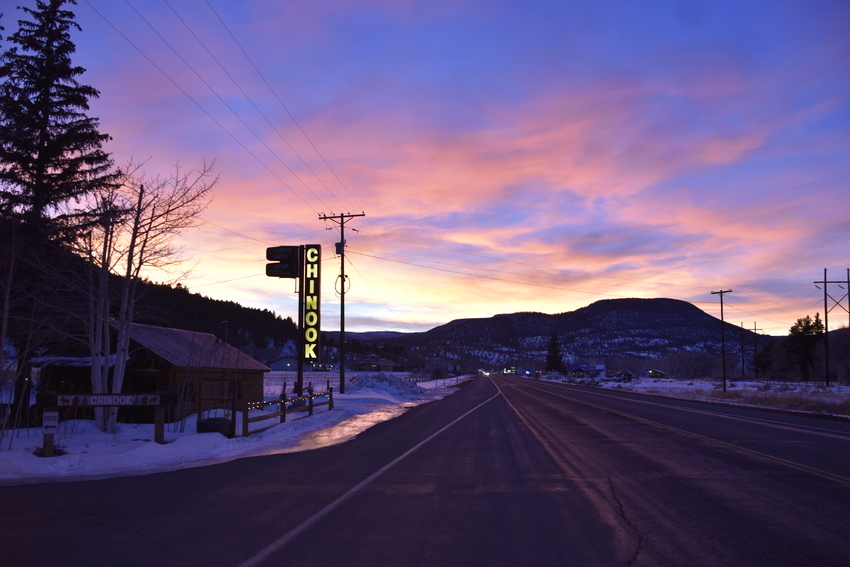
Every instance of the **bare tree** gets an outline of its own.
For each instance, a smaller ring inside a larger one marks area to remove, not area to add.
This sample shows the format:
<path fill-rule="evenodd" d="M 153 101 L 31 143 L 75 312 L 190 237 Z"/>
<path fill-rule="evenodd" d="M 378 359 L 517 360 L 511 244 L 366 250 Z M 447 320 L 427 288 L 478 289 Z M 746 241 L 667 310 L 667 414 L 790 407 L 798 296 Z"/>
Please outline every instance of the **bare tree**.
<path fill-rule="evenodd" d="M 210 203 L 212 189 L 219 179 L 213 173 L 214 162 L 204 162 L 198 170 L 185 170 L 178 163 L 169 177 L 149 177 L 142 170 L 143 164 L 131 162 L 125 169 L 124 181 L 119 188 L 101 192 L 91 211 L 97 220 L 90 231 L 79 242 L 78 251 L 87 257 L 98 273 L 91 278 L 89 337 L 92 354 L 92 387 L 95 392 L 107 392 L 111 327 L 115 332 L 115 358 L 110 391 L 117 394 L 122 391 L 129 350 L 131 324 L 134 316 L 137 288 L 143 272 L 159 271 L 176 280 L 186 276 L 185 270 L 175 275 L 174 270 L 179 268 L 183 261 L 180 248 L 174 244 L 175 237 L 182 232 L 197 225 L 201 214 Z M 109 274 L 119 275 L 121 280 L 114 320 L 110 314 Z M 111 433 L 115 431 L 117 408 L 110 408 L 98 423 L 104 430 Z"/>
<path fill-rule="evenodd" d="M 117 185 L 103 188 L 92 201 L 87 215 L 90 220 L 85 229 L 79 231 L 72 247 L 77 254 L 86 260 L 81 282 L 74 278 L 74 282 L 82 291 L 87 300 L 83 315 L 91 357 L 91 385 L 93 393 L 107 393 L 109 389 L 110 321 L 111 302 L 110 277 L 117 269 L 116 260 L 116 242 L 121 226 L 128 222 L 130 210 L 124 185 Z M 99 428 L 106 430 L 106 414 L 103 408 L 95 408 L 95 420 Z M 130 173 L 137 172 L 135 168 Z"/>

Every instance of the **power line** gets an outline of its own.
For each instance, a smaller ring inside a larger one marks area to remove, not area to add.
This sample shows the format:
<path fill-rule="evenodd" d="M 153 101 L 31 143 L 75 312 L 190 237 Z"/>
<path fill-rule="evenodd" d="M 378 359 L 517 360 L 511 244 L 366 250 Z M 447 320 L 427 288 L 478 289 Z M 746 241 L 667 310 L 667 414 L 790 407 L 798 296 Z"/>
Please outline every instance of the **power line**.
<path fill-rule="evenodd" d="M 208 0 L 206 0 L 206 4 L 215 15 L 234 42 L 255 70 L 259 76 L 299 130 L 322 161 L 340 185 L 345 190 L 358 209 L 363 209 L 331 166 L 292 114 L 279 96 L 238 40 L 218 13 L 213 7 Z M 308 169 L 313 170 L 304 162 Z"/>
<path fill-rule="evenodd" d="M 172 6 L 167 0 L 164 0 L 166 4 L 212 59 L 231 81 L 264 120 L 293 153 L 298 157 L 301 162 L 313 175 L 335 200 L 342 206 L 342 204 L 336 196 L 297 151 L 248 94 L 188 24 Z M 300 177 L 274 152 L 269 148 L 277 158 L 302 185 L 321 201 Z"/>
<path fill-rule="evenodd" d="M 148 26 L 160 39 L 192 72 L 209 90 L 254 137 L 304 186 L 306 190 L 324 206 L 326 205 L 321 198 L 312 191 L 307 185 L 284 161 L 266 142 L 224 99 L 197 71 L 176 49 L 128 0 L 124 1 Z"/>
<path fill-rule="evenodd" d="M 347 260 L 352 269 L 354 269 L 364 282 L 374 291 L 376 291 L 365 274 L 363 274 L 351 260 L 347 258 Z M 395 316 L 397 316 L 396 312 L 386 302 L 383 298 L 380 298 L 381 303 Z M 400 323 L 410 332 L 415 332 L 407 322 L 401 320 Z M 419 327 L 426 327 L 423 323 L 414 320 L 413 323 Z"/>
<path fill-rule="evenodd" d="M 268 172 L 312 210 L 318 214 L 318 211 L 308 202 L 304 198 L 301 194 L 295 191 L 284 181 L 278 175 L 208 111 L 140 48 L 87 0 L 83 1 L 97 14 L 117 33 L 169 81 L 193 103 L 211 120 L 223 131 L 229 136 L 263 167 Z"/>

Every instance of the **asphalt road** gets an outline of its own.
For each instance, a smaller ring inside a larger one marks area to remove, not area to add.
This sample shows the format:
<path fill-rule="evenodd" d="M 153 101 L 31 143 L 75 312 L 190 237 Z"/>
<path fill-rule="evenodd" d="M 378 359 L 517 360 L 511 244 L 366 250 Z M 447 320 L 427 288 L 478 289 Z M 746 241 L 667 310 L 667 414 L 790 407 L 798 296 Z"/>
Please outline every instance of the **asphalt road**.
<path fill-rule="evenodd" d="M 298 566 L 575 565 L 850 566 L 850 424 L 507 378 L 478 379 L 447 399 L 417 408 L 369 430 L 350 443 L 307 452 L 245 459 L 221 465 L 139 477 L 82 482 L 0 487 L 0 562 L 5 565 L 145 565 Z"/>

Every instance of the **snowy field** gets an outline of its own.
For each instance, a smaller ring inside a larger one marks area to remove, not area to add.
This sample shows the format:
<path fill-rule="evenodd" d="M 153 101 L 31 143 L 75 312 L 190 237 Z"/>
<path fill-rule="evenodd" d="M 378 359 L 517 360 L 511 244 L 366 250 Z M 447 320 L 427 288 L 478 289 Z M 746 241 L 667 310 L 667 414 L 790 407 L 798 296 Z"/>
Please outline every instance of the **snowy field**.
<path fill-rule="evenodd" d="M 334 394 L 335 410 L 328 411 L 327 406 L 317 407 L 313 416 L 302 413 L 289 414 L 286 422 L 246 438 L 229 439 L 218 433 L 196 434 L 196 416 L 191 416 L 178 426 L 166 425 L 166 445 L 154 444 L 153 425 L 121 424 L 119 433 L 111 435 L 100 432 L 90 420 L 73 420 L 60 423 L 54 444 L 66 454 L 44 459 L 33 454 L 43 443 L 42 430 L 37 428 L 8 432 L 0 441 L 0 485 L 93 479 L 146 474 L 220 463 L 244 457 L 302 451 L 345 442 L 377 423 L 396 417 L 412 407 L 442 398 L 454 392 L 455 379 L 413 383 L 406 375 L 353 375 L 346 378 L 346 394 Z M 292 373 L 272 373 L 266 382 L 267 400 L 279 396 L 283 382 L 287 382 L 288 392 L 292 394 Z M 317 392 L 325 389 L 327 373 L 312 380 Z M 268 411 L 276 411 L 277 406 L 269 406 Z M 240 418 L 236 431 L 242 431 Z M 305 386 L 311 381 L 305 376 Z"/>
<path fill-rule="evenodd" d="M 600 388 L 627 391 L 639 393 L 730 404 L 823 414 L 850 418 L 850 385 L 833 385 L 826 387 L 821 384 L 808 384 L 800 382 L 775 383 L 765 382 L 727 380 L 727 390 L 723 393 L 721 380 L 680 380 L 668 378 L 634 378 L 630 381 L 600 380 L 594 382 L 590 380 L 568 380 L 560 378 L 554 378 L 548 380 L 596 386 Z"/>

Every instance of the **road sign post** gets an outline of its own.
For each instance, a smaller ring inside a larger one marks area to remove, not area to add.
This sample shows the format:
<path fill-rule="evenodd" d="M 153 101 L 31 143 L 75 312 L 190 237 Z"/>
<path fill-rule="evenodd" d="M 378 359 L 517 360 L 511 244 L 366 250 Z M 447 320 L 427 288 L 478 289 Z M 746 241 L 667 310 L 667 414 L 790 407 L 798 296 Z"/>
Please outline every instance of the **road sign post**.
<path fill-rule="evenodd" d="M 176 402 L 176 395 L 167 393 L 103 394 L 57 394 L 53 392 L 45 392 L 38 395 L 37 404 L 42 410 L 42 425 L 44 440 L 42 455 L 46 457 L 52 457 L 55 453 L 54 436 L 57 432 L 59 420 L 58 408 L 114 407 L 155 407 L 155 429 L 154 434 L 156 443 L 165 444 L 164 431 L 164 414 L 166 406 L 174 406 Z"/>
<path fill-rule="evenodd" d="M 54 457 L 55 449 L 54 435 L 56 434 L 58 426 L 58 411 L 44 411 L 42 417 L 42 426 L 44 439 L 42 452 L 42 456 L 47 457 Z"/>

